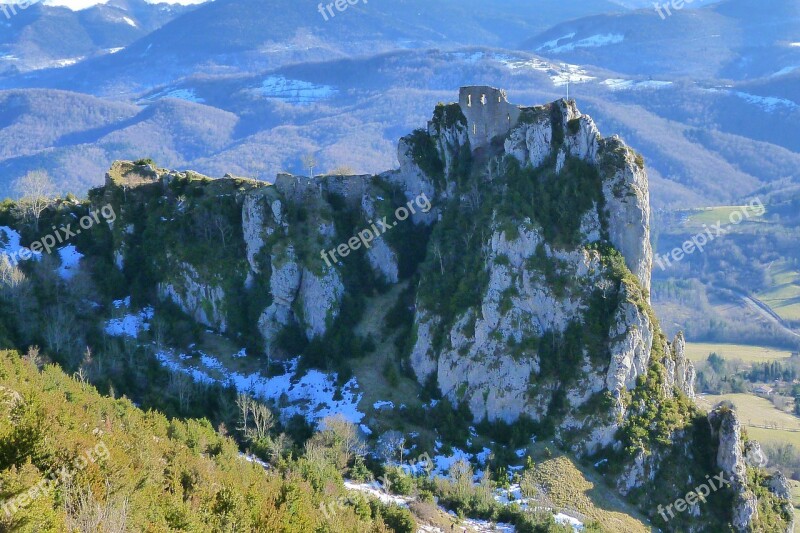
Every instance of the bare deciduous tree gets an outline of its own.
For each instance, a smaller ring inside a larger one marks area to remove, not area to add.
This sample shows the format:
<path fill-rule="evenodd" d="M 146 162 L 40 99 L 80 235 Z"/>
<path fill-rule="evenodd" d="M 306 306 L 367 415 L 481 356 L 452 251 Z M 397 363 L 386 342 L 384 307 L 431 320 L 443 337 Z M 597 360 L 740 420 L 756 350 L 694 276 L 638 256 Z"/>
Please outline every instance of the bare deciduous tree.
<path fill-rule="evenodd" d="M 238 429 L 247 436 L 248 430 L 248 423 L 250 412 L 250 406 L 253 401 L 249 395 L 244 393 L 237 394 L 237 407 L 239 408 L 240 416 L 240 422 L 241 424 Z"/>
<path fill-rule="evenodd" d="M 228 219 L 224 215 L 220 214 L 215 214 L 213 217 L 213 222 L 214 226 L 219 233 L 223 249 L 227 247 L 227 243 L 228 239 L 232 236 L 233 232 L 233 228 Z"/>
<path fill-rule="evenodd" d="M 254 427 L 252 439 L 257 441 L 265 439 L 268 435 L 270 430 L 274 424 L 274 418 L 272 413 L 268 407 L 260 402 L 254 401 L 251 405 L 251 411 Z"/>
<path fill-rule="evenodd" d="M 302 163 L 304 168 L 309 170 L 309 177 L 313 179 L 314 177 L 314 169 L 317 165 L 317 160 L 315 155 L 312 151 L 302 157 Z"/>
<path fill-rule="evenodd" d="M 241 425 L 238 429 L 244 434 L 246 438 L 252 441 L 258 441 L 267 438 L 270 430 L 274 424 L 274 416 L 268 407 L 252 398 L 249 394 L 242 393 L 237 396 L 237 405 L 240 414 L 239 416 Z M 252 427 L 248 424 L 252 421 Z"/>
<path fill-rule="evenodd" d="M 24 217 L 33 221 L 37 232 L 39 229 L 39 220 L 42 213 L 52 202 L 53 197 L 56 195 L 56 187 L 48 173 L 42 170 L 38 170 L 29 172 L 16 180 L 13 184 L 13 188 L 17 195 L 19 207 Z"/>
<path fill-rule="evenodd" d="M 181 372 L 172 372 L 170 375 L 168 389 L 172 394 L 176 395 L 179 401 L 179 410 L 182 412 L 186 412 L 194 390 L 194 385 L 191 377 Z"/>
<path fill-rule="evenodd" d="M 40 351 L 39 346 L 33 345 L 28 347 L 27 353 L 23 356 L 23 360 L 29 363 L 34 365 L 40 369 L 43 365 L 42 359 L 40 355 Z"/>
<path fill-rule="evenodd" d="M 379 452 L 384 459 L 389 460 L 396 460 L 400 463 L 402 463 L 405 450 L 406 436 L 402 433 L 395 430 L 390 430 L 383 434 L 378 440 Z"/>
<path fill-rule="evenodd" d="M 106 493 L 104 498 L 98 499 L 94 494 L 91 487 L 82 487 L 70 479 L 63 484 L 64 500 L 67 530 L 72 531 L 112 533 L 123 533 L 127 531 L 128 505 L 128 500 L 113 497 L 109 481 L 106 482 Z"/>
<path fill-rule="evenodd" d="M 341 415 L 334 416 L 326 417 L 322 422 L 326 432 L 330 433 L 332 445 L 340 457 L 336 462 L 338 467 L 343 468 L 350 464 L 355 457 L 366 455 L 367 447 L 359 435 L 356 426 Z"/>

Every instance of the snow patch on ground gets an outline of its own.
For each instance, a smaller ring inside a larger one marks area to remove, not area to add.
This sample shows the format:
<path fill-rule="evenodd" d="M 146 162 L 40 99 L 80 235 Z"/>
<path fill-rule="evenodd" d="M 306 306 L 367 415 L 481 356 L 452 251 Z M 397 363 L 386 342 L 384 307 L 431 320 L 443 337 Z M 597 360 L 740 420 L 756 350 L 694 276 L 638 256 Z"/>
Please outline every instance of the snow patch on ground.
<path fill-rule="evenodd" d="M 795 109 L 800 108 L 796 103 L 790 100 L 774 97 L 767 97 L 755 95 L 748 93 L 736 91 L 732 91 L 732 94 L 746 101 L 751 104 L 758 106 L 768 112 L 774 112 L 781 108 Z"/>
<path fill-rule="evenodd" d="M 121 317 L 111 319 L 107 321 L 104 330 L 108 335 L 118 337 L 126 336 L 132 338 L 137 338 L 142 331 L 149 331 L 150 327 L 149 321 L 154 317 L 154 309 L 151 307 L 147 307 L 137 313 L 128 313 Z M 116 309 L 130 309 L 130 296 L 122 300 L 115 300 L 111 305 Z"/>
<path fill-rule="evenodd" d="M 257 90 L 261 94 L 266 97 L 279 99 L 291 104 L 300 105 L 307 105 L 330 98 L 336 94 L 337 90 L 333 87 L 326 85 L 320 85 L 310 82 L 300 80 L 288 79 L 282 76 L 270 76 L 265 79 Z"/>
<path fill-rule="evenodd" d="M 5 256 L 12 265 L 18 264 L 20 260 L 26 260 L 31 259 L 40 260 L 42 252 L 35 253 L 30 251 L 30 255 L 27 259 L 20 257 L 20 252 L 24 249 L 28 250 L 21 245 L 21 235 L 15 230 L 6 226 L 0 226 L 0 255 Z"/>
<path fill-rule="evenodd" d="M 386 492 L 380 483 L 375 481 L 371 483 L 358 483 L 351 481 L 344 481 L 344 485 L 346 489 L 351 491 L 360 492 L 378 500 L 385 504 L 394 504 L 406 508 L 413 499 L 405 496 L 393 495 Z"/>
<path fill-rule="evenodd" d="M 541 50 L 557 48 L 560 41 L 565 40 L 569 40 L 575 37 L 576 33 L 575 32 L 571 32 L 559 38 L 553 40 L 547 41 L 537 48 L 537 51 L 541 51 Z"/>
<path fill-rule="evenodd" d="M 328 416 L 340 415 L 354 424 L 359 424 L 365 415 L 358 410 L 358 404 L 362 396 L 358 391 L 357 381 L 354 377 L 342 387 L 341 393 L 337 395 L 336 374 L 326 374 L 314 369 L 307 371 L 303 376 L 298 376 L 299 357 L 285 364 L 285 374 L 267 378 L 259 373 L 246 375 L 228 370 L 217 358 L 201 352 L 198 364 L 197 358 L 176 353 L 171 350 L 163 350 L 157 354 L 158 360 L 171 370 L 184 373 L 203 383 L 218 383 L 222 385 L 232 385 L 241 392 L 248 392 L 259 399 L 272 401 L 279 405 L 281 417 L 286 420 L 297 414 L 304 416 L 309 422 L 316 422 Z"/>
<path fill-rule="evenodd" d="M 530 59 L 497 54 L 494 58 L 513 72 L 525 70 L 536 70 L 547 74 L 555 86 L 563 86 L 568 83 L 584 83 L 597 79 L 595 77 L 588 75 L 587 71 L 579 66 L 566 63 L 555 64 L 535 58 Z"/>
<path fill-rule="evenodd" d="M 554 41 L 550 41 L 537 48 L 537 51 L 547 51 L 557 53 L 572 51 L 578 48 L 596 48 L 609 45 L 622 43 L 624 40 L 624 35 L 620 34 L 598 34 L 576 41 L 561 45 L 557 45 L 560 41 L 574 38 L 574 33 Z"/>
<path fill-rule="evenodd" d="M 134 21 L 128 17 L 123 17 L 122 20 L 124 22 L 132 27 L 137 28 L 138 28 L 138 26 L 135 21 Z"/>
<path fill-rule="evenodd" d="M 58 270 L 58 273 L 61 278 L 67 280 L 72 278 L 78 269 L 80 260 L 84 255 L 78 252 L 74 245 L 68 245 L 59 249 L 58 252 L 61 260 L 61 264 Z"/>
<path fill-rule="evenodd" d="M 560 524 L 572 527 L 574 531 L 581 531 L 585 528 L 582 522 L 575 518 L 561 513 L 557 513 L 554 517 L 556 522 Z"/>
<path fill-rule="evenodd" d="M 148 101 L 153 101 L 162 98 L 173 98 L 195 103 L 205 103 L 204 99 L 197 96 L 195 89 L 189 88 L 168 88 L 144 99 Z"/>
<path fill-rule="evenodd" d="M 661 89 L 673 85 L 673 82 L 665 81 L 651 80 L 639 81 L 620 79 L 608 79 L 601 82 L 600 83 L 612 91 L 625 90 L 656 89 Z"/>
<path fill-rule="evenodd" d="M 501 523 L 495 523 L 488 521 L 476 519 L 464 519 L 463 524 L 472 529 L 469 530 L 479 533 L 515 533 L 514 525 Z"/>
<path fill-rule="evenodd" d="M 80 56 L 80 57 L 61 59 L 46 63 L 48 64 L 43 68 L 64 68 L 75 64 L 83 60 L 86 56 Z"/>

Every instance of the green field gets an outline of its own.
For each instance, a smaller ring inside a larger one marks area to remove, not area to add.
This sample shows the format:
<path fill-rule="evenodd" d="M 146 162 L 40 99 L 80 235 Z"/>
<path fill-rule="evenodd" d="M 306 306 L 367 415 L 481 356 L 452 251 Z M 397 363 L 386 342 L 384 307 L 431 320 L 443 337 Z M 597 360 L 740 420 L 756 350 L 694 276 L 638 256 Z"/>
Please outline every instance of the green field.
<path fill-rule="evenodd" d="M 698 228 L 704 225 L 712 226 L 720 222 L 725 226 L 731 223 L 730 218 L 731 214 L 738 211 L 744 215 L 743 222 L 752 221 L 756 221 L 762 218 L 756 215 L 755 211 L 747 206 L 716 206 L 692 211 L 683 223 L 684 227 L 689 228 Z"/>
<path fill-rule="evenodd" d="M 766 347 L 746 345 L 732 344 L 700 343 L 687 343 L 686 346 L 687 357 L 693 361 L 705 361 L 711 353 L 716 353 L 725 359 L 739 359 L 746 362 L 762 362 L 788 358 L 792 356 L 792 351 Z"/>
<path fill-rule="evenodd" d="M 773 311 L 787 321 L 800 321 L 800 273 L 783 262 L 776 262 L 770 270 L 772 281 L 770 288 L 756 295 L 756 297 L 771 307 Z"/>

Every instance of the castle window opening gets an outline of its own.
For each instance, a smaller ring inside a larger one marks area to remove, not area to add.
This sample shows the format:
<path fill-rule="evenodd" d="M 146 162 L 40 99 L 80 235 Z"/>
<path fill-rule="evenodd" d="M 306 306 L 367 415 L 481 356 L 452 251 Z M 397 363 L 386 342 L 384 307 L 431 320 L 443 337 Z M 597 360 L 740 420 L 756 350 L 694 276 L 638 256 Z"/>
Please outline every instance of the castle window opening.
<path fill-rule="evenodd" d="M 467 95 L 467 105 L 468 107 L 472 107 L 472 95 Z"/>
<path fill-rule="evenodd" d="M 487 101 L 486 95 L 484 94 L 482 94 L 481 97 L 481 103 L 482 105 L 486 105 Z"/>
<path fill-rule="evenodd" d="M 477 134 L 477 124 L 473 124 L 473 135 Z"/>

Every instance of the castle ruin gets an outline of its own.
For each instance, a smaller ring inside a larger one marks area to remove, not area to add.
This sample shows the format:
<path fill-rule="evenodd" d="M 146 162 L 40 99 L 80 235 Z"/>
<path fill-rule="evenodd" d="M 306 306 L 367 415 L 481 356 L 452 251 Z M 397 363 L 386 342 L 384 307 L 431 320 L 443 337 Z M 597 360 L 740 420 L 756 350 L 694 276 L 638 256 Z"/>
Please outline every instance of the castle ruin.
<path fill-rule="evenodd" d="M 473 150 L 488 145 L 495 136 L 507 134 L 517 123 L 521 112 L 519 107 L 508 102 L 505 90 L 487 86 L 465 86 L 460 89 L 459 98 L 459 104 L 468 122 L 468 131 L 470 143 Z"/>

